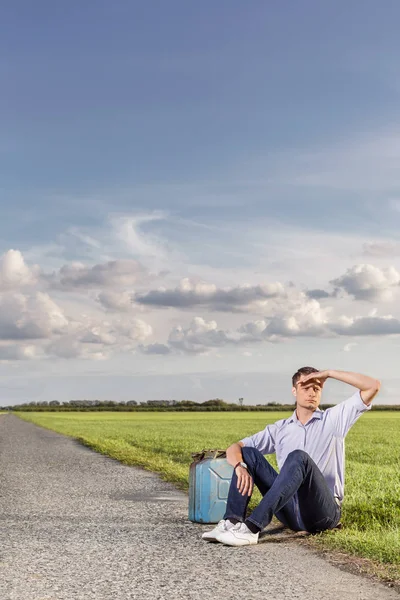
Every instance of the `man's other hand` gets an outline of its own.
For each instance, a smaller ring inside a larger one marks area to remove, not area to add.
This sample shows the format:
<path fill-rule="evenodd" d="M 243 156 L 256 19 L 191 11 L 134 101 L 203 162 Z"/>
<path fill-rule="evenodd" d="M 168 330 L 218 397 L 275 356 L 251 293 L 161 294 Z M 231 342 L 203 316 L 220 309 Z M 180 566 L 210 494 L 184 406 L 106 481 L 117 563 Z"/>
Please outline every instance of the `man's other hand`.
<path fill-rule="evenodd" d="M 253 489 L 253 480 L 247 469 L 241 466 L 237 466 L 235 471 L 238 478 L 237 485 L 239 491 L 243 496 L 247 495 L 251 496 Z"/>

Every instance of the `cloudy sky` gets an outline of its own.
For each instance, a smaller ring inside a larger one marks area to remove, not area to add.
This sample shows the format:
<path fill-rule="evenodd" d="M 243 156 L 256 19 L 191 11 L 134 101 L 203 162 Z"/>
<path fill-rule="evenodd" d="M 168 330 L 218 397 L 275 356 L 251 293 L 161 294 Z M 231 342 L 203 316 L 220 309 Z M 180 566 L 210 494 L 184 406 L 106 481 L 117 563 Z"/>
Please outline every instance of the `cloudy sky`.
<path fill-rule="evenodd" d="M 218 397 L 250 403 L 290 400 L 291 374 L 303 365 L 364 372 L 383 380 L 379 402 L 399 402 L 400 306 L 400 4 L 395 0 L 323 3 L 318 0 L 276 2 L 229 0 L 195 2 L 186 0 L 63 2 L 19 0 L 3 4 L 0 43 L 0 132 L 0 404 L 57 399 L 95 398 L 116 400 L 168 398 L 203 400 Z M 352 392 L 346 385 L 327 382 L 324 399 L 337 402 Z"/>

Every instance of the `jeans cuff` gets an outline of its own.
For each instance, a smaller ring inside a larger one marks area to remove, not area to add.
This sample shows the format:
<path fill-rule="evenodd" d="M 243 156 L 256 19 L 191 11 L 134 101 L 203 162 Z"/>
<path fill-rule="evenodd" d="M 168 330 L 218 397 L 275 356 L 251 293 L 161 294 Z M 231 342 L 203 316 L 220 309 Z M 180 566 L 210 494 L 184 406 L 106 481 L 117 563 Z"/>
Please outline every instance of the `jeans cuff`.
<path fill-rule="evenodd" d="M 246 520 L 250 521 L 252 523 L 256 526 L 261 530 L 265 527 L 260 523 L 251 518 L 252 517 L 247 517 Z"/>
<path fill-rule="evenodd" d="M 233 514 L 228 514 L 230 515 L 224 515 L 224 520 L 230 519 L 234 519 L 240 522 L 244 522 L 244 520 L 242 516 L 237 515 Z"/>

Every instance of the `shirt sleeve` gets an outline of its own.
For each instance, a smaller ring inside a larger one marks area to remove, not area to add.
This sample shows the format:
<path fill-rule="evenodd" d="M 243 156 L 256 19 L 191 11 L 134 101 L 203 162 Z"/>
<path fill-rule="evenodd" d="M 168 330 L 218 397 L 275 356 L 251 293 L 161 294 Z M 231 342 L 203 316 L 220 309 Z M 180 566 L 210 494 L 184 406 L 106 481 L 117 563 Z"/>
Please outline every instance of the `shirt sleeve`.
<path fill-rule="evenodd" d="M 351 397 L 346 400 L 327 410 L 330 418 L 336 431 L 341 437 L 345 437 L 349 430 L 364 412 L 371 410 L 373 404 L 365 405 L 361 397 L 360 390 L 357 390 Z"/>
<path fill-rule="evenodd" d="M 244 445 L 246 447 L 252 447 L 257 449 L 263 454 L 273 454 L 275 451 L 275 447 L 276 425 L 274 424 L 269 425 L 263 430 L 251 436 L 244 438 L 240 440 Z"/>

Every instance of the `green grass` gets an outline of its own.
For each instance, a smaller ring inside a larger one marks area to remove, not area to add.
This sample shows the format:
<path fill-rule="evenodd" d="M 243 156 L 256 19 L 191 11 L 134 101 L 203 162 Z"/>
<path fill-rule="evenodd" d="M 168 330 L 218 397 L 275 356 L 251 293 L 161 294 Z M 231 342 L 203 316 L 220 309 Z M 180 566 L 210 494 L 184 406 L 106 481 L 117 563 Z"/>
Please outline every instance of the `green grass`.
<path fill-rule="evenodd" d="M 207 448 L 225 448 L 233 442 L 245 436 L 260 430 L 267 424 L 288 416 L 289 413 L 160 413 L 138 413 L 17 413 L 21 417 L 37 424 L 75 438 L 96 450 L 130 465 L 137 465 L 156 472 L 183 489 L 188 489 L 188 469 L 192 453 Z M 376 561 L 386 566 L 385 574 L 400 581 L 400 412 L 373 412 L 363 416 L 351 430 L 346 439 L 346 483 L 342 522 L 344 526 L 342 530 L 316 535 L 316 543 L 326 548 L 334 549 Z M 275 456 L 269 456 L 269 460 L 276 467 Z M 252 504 L 259 500 L 256 495 Z"/>

